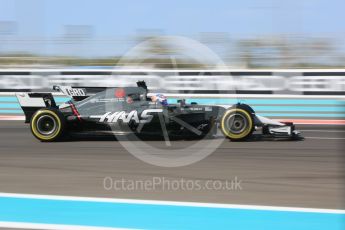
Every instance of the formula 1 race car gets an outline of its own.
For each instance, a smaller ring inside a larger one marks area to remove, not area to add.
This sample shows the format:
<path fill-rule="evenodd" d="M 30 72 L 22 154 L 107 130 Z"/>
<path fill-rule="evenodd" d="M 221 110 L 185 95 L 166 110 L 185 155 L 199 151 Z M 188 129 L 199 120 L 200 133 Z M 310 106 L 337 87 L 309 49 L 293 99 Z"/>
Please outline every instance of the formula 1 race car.
<path fill-rule="evenodd" d="M 186 104 L 184 99 L 179 100 L 176 104 L 168 104 L 166 99 L 160 100 L 154 95 L 150 96 L 145 82 L 139 81 L 136 87 L 127 87 L 105 88 L 88 87 L 80 88 L 65 86 L 54 86 L 53 89 L 70 97 L 70 101 L 57 106 L 52 93 L 17 93 L 18 100 L 25 114 L 26 123 L 30 123 L 32 133 L 38 140 L 47 142 L 59 140 L 71 133 L 88 132 L 107 132 L 127 134 L 157 135 L 166 137 L 175 136 L 183 138 L 212 136 L 216 135 L 219 128 L 223 135 L 233 141 L 241 141 L 249 139 L 257 128 L 261 129 L 264 136 L 293 139 L 300 136 L 292 123 L 282 123 L 257 115 L 249 105 L 239 103 L 232 106 L 199 105 L 196 103 Z"/>

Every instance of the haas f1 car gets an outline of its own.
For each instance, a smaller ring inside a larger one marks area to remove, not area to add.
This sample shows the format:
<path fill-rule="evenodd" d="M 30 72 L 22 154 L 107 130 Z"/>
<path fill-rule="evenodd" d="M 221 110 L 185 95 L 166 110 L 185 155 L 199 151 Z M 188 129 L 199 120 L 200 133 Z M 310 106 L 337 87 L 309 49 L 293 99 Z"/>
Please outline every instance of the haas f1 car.
<path fill-rule="evenodd" d="M 119 133 L 130 133 L 147 135 L 174 136 L 183 138 L 213 136 L 217 135 L 219 129 L 226 138 L 235 141 L 242 141 L 251 138 L 256 129 L 261 130 L 263 136 L 294 139 L 300 135 L 292 123 L 283 123 L 260 116 L 248 105 L 239 103 L 231 106 L 199 105 L 195 103 L 186 104 L 184 99 L 180 100 L 174 104 L 168 104 L 166 99 L 160 95 L 149 94 L 145 81 L 138 81 L 136 87 L 124 87 L 104 88 L 88 87 L 80 88 L 65 86 L 54 86 L 53 89 L 71 97 L 70 101 L 57 106 L 52 93 L 20 93 L 16 95 L 25 115 L 26 123 L 30 123 L 32 134 L 41 141 L 48 142 L 57 141 L 72 135 L 67 135 L 76 132 Z"/>

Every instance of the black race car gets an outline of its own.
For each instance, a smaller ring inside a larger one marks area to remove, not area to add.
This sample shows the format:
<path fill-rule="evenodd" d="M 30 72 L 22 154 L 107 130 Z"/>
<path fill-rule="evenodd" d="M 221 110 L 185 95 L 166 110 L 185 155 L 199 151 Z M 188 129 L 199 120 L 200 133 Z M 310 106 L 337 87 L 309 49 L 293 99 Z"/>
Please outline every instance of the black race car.
<path fill-rule="evenodd" d="M 31 131 L 36 138 L 42 141 L 55 141 L 68 137 L 70 133 L 81 132 L 113 133 L 126 134 L 155 135 L 167 137 L 172 136 L 184 138 L 201 138 L 207 136 L 211 137 L 216 135 L 219 128 L 225 137 L 233 141 L 242 141 L 251 137 L 256 128 L 261 127 L 263 135 L 272 137 L 295 138 L 300 136 L 292 123 L 281 123 L 255 114 L 254 110 L 248 105 L 239 103 L 232 106 L 199 105 L 196 103 L 186 104 L 184 99 L 179 100 L 177 104 L 166 104 L 153 100 L 148 91 L 145 82 L 139 81 L 135 87 L 97 88 L 90 87 L 78 88 L 66 86 L 54 86 L 53 89 L 71 97 L 71 100 L 57 107 L 52 93 L 20 93 L 16 95 L 25 115 L 26 123 L 30 123 Z"/>

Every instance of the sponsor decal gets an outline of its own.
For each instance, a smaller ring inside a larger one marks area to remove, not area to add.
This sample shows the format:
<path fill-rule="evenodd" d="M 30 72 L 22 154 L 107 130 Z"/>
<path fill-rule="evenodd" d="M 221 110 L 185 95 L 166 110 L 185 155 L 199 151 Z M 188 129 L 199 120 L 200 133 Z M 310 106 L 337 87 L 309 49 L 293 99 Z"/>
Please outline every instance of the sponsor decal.
<path fill-rule="evenodd" d="M 145 110 L 139 115 L 137 110 L 133 110 L 129 112 L 123 111 L 112 112 L 108 112 L 102 115 L 90 116 L 90 118 L 95 118 L 99 119 L 99 122 L 106 123 L 116 123 L 120 121 L 124 123 L 128 123 L 131 121 L 133 121 L 138 124 L 145 124 L 151 122 L 151 121 L 153 117 L 152 113 L 160 113 L 164 111 L 161 109 L 148 109 L 146 110 Z"/>
<path fill-rule="evenodd" d="M 100 103 L 115 102 L 123 102 L 126 100 L 123 98 L 96 98 L 94 99 L 90 99 L 89 102 L 92 103 Z"/>
<path fill-rule="evenodd" d="M 208 124 L 201 124 L 196 128 L 199 130 L 201 130 L 208 126 Z"/>
<path fill-rule="evenodd" d="M 84 89 L 80 88 L 73 88 L 69 86 L 59 86 L 60 91 L 66 95 L 73 97 L 78 96 L 86 96 L 86 91 L 85 93 Z"/>
<path fill-rule="evenodd" d="M 115 97 L 118 98 L 124 98 L 125 96 L 125 90 L 122 88 L 119 88 L 115 89 Z"/>
<path fill-rule="evenodd" d="M 191 111 L 202 111 L 204 109 L 200 107 L 198 108 L 190 108 Z"/>
<path fill-rule="evenodd" d="M 85 96 L 86 94 L 83 89 L 79 88 L 69 88 L 71 89 L 66 89 L 67 94 L 71 96 Z"/>

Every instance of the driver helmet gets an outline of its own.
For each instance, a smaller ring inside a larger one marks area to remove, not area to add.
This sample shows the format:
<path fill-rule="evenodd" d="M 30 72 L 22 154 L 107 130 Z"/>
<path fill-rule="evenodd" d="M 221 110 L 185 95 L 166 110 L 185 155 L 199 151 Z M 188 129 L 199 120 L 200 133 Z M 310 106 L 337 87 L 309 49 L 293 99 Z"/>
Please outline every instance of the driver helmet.
<path fill-rule="evenodd" d="M 153 102 L 159 102 L 161 105 L 166 106 L 168 105 L 167 99 L 165 95 L 161 94 L 156 94 L 152 96 L 151 99 Z"/>

